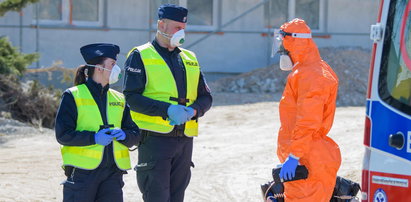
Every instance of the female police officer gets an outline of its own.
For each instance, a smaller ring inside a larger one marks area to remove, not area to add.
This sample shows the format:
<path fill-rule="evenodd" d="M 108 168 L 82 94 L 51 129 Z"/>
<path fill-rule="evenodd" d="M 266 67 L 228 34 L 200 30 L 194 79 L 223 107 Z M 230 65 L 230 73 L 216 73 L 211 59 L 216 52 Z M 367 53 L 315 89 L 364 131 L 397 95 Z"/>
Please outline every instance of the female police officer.
<path fill-rule="evenodd" d="M 109 84 L 115 83 L 119 77 L 120 69 L 116 64 L 116 60 L 119 49 L 118 45 L 100 43 L 83 46 L 80 50 L 83 57 L 87 64 L 80 66 L 77 70 L 74 82 L 75 86 L 66 90 L 63 94 L 60 106 L 57 113 L 55 130 L 57 140 L 62 146 L 61 150 L 63 161 L 63 166 L 67 179 L 64 183 L 63 194 L 63 201 L 123 201 L 122 191 L 123 183 L 122 176 L 130 167 L 128 148 L 138 143 L 140 139 L 139 130 L 131 118 L 129 108 L 125 103 L 124 97 L 121 93 L 109 88 Z"/>

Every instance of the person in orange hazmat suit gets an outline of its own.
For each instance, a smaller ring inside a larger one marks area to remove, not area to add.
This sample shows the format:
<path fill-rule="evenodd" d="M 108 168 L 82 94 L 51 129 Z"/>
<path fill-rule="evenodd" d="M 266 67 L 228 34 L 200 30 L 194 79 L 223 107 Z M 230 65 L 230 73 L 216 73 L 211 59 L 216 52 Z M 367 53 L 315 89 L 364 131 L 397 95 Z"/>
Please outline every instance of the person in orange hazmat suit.
<path fill-rule="evenodd" d="M 332 125 L 336 107 L 336 101 L 338 86 L 338 80 L 337 76 L 328 64 L 321 59 L 318 49 L 311 36 L 311 31 L 303 19 L 295 19 L 282 25 L 277 33 L 275 41 L 279 42 L 280 66 L 281 70 L 290 70 L 287 81 L 279 106 L 281 126 L 279 130 L 277 155 L 282 164 L 280 175 L 281 179 L 291 180 L 295 175 L 295 171 L 298 164 L 306 166 L 308 170 L 308 178 L 304 180 L 299 180 L 284 182 L 285 202 L 308 201 L 318 202 L 330 200 L 336 181 L 336 175 L 341 163 L 341 157 L 338 145 L 327 135 Z"/>

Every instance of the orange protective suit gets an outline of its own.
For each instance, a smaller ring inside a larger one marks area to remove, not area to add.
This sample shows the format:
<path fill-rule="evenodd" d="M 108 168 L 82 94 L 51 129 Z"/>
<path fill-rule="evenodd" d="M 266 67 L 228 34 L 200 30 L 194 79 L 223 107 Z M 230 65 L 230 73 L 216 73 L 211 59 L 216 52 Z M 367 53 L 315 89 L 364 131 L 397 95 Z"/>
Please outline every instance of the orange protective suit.
<path fill-rule="evenodd" d="M 290 36 L 285 36 L 283 40 L 283 47 L 288 50 L 292 61 L 296 65 L 288 76 L 286 85 L 279 105 L 281 125 L 278 137 L 278 144 L 277 154 L 282 164 L 290 154 L 299 158 L 299 164 L 307 166 L 309 173 L 309 177 L 305 180 L 299 180 L 284 183 L 285 189 L 285 202 L 291 201 L 318 202 L 330 200 L 336 180 L 336 175 L 341 163 L 341 157 L 338 145 L 330 138 L 326 136 L 332 125 L 336 107 L 336 101 L 338 86 L 338 78 L 329 65 L 321 59 L 318 49 L 314 42 L 311 38 L 303 39 Z M 311 33 L 310 29 L 302 19 L 295 19 L 282 25 L 280 29 L 286 32 L 295 33 Z"/>

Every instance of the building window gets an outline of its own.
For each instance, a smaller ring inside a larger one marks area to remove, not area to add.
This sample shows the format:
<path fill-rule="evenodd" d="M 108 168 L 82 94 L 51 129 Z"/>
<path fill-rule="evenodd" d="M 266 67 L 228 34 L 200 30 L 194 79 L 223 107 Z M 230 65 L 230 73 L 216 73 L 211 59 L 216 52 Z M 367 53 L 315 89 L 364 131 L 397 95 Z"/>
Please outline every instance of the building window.
<path fill-rule="evenodd" d="M 323 31 L 324 9 L 324 0 L 270 0 L 266 5 L 264 10 L 265 18 L 265 24 L 269 27 L 279 28 L 283 23 L 291 20 L 295 18 L 299 18 L 304 19 L 310 28 L 314 31 Z"/>
<path fill-rule="evenodd" d="M 188 8 L 190 12 L 188 14 L 188 23 L 191 25 L 195 25 L 212 26 L 213 24 L 213 0 L 191 0 L 187 1 L 187 8 Z"/>
<path fill-rule="evenodd" d="M 152 14 L 153 14 L 152 18 L 155 25 L 158 18 L 157 10 L 161 5 L 167 3 L 179 5 L 184 7 L 188 9 L 187 24 L 187 29 L 201 30 L 206 29 L 210 29 L 215 28 L 217 13 L 217 0 L 153 0 L 151 2 Z"/>
<path fill-rule="evenodd" d="M 73 3 L 72 9 L 73 21 L 84 21 L 95 22 L 99 20 L 99 0 L 86 0 L 88 1 L 80 0 L 72 0 L 72 5 Z"/>
<path fill-rule="evenodd" d="M 40 24 L 50 24 L 54 25 L 59 24 L 59 25 L 63 24 L 91 26 L 102 26 L 102 14 L 103 16 L 102 7 L 102 0 L 86 0 L 88 1 L 80 0 L 40 0 L 38 4 L 39 9 L 38 10 L 39 15 L 38 17 Z M 38 19 L 37 18 L 37 13 L 36 6 L 34 6 L 34 20 Z"/>
<path fill-rule="evenodd" d="M 62 4 L 62 0 L 41 0 L 39 3 L 39 10 L 38 15 L 39 13 L 39 19 L 44 20 L 54 20 L 61 21 L 62 19 L 62 10 L 61 12 Z M 34 10 L 35 15 L 37 14 L 36 9 L 35 7 Z"/>

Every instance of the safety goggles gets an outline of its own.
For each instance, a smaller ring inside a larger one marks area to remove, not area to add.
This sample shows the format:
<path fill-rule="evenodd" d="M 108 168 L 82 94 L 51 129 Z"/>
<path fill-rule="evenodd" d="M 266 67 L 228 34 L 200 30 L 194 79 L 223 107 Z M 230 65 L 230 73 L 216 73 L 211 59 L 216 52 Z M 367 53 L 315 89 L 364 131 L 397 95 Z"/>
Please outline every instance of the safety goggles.
<path fill-rule="evenodd" d="M 304 39 L 312 38 L 312 37 L 311 33 L 294 33 L 286 32 L 280 29 L 274 29 L 273 37 L 272 56 L 273 57 L 274 55 L 279 49 L 282 43 L 284 38 L 287 36 L 295 38 L 306 38 Z"/>

